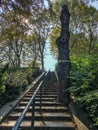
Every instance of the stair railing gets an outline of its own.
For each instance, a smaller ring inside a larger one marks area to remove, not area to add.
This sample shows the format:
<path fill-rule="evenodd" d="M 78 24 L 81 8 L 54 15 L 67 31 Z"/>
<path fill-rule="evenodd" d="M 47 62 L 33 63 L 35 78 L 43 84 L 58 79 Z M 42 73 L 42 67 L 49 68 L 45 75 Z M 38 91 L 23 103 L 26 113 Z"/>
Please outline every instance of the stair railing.
<path fill-rule="evenodd" d="M 39 105 L 40 109 L 40 113 L 42 113 L 41 107 L 42 105 L 42 101 L 41 103 L 42 99 L 41 101 L 42 95 L 42 89 L 46 78 L 47 78 L 48 73 L 47 71 L 46 75 L 44 71 L 40 77 L 40 79 L 43 75 L 44 76 L 44 80 L 42 82 L 41 80 L 38 86 L 32 96 L 29 102 L 23 111 L 21 115 L 16 122 L 12 129 L 13 130 L 18 130 L 19 129 L 22 122 L 30 106 L 32 106 L 32 111 L 31 124 L 31 130 L 34 130 L 34 125 L 35 111 L 35 97 L 38 91 L 40 90 L 40 107 Z"/>
<path fill-rule="evenodd" d="M 42 96 L 43 86 L 46 86 L 47 79 L 49 72 L 50 71 L 46 72 L 45 76 L 44 74 L 43 82 L 44 80 L 43 84 L 40 88 L 40 105 L 39 103 L 40 107 L 40 111 L 39 111 L 41 115 L 42 113 L 42 108 L 41 110 L 42 102 Z"/>
<path fill-rule="evenodd" d="M 57 80 L 58 82 L 58 75 L 56 69 L 55 72 L 54 70 L 55 74 Z"/>

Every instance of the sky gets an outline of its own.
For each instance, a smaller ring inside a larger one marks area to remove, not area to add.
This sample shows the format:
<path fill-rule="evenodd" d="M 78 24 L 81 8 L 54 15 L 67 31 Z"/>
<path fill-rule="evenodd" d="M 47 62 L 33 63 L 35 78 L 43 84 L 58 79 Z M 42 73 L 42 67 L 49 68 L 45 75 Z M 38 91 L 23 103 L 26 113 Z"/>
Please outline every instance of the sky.
<path fill-rule="evenodd" d="M 46 45 L 46 49 L 45 52 L 46 50 L 46 55 L 44 60 L 45 66 L 45 70 L 47 70 L 48 72 L 49 68 L 52 72 L 55 68 L 56 63 L 57 65 L 57 60 L 53 57 L 50 51 L 50 49 L 49 40 Z M 98 11 L 98 1 L 96 1 L 92 3 L 92 7 L 93 5 Z"/>
<path fill-rule="evenodd" d="M 98 11 L 98 1 L 96 1 L 92 3 L 92 7 L 93 5 Z"/>
<path fill-rule="evenodd" d="M 50 45 L 49 41 L 47 41 L 45 49 L 45 57 L 44 61 L 45 65 L 45 71 L 46 69 L 48 72 L 49 68 L 52 72 L 55 68 L 55 64 L 57 63 L 57 61 L 53 56 L 50 51 Z"/>

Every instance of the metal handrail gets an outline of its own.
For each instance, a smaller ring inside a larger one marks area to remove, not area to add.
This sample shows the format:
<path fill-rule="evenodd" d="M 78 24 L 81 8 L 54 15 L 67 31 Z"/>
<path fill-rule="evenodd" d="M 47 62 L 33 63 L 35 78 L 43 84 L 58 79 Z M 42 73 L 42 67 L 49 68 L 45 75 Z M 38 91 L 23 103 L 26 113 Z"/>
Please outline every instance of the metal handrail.
<path fill-rule="evenodd" d="M 55 74 L 57 80 L 58 82 L 58 75 L 56 69 L 55 72 L 54 70 Z"/>
<path fill-rule="evenodd" d="M 43 81 L 41 81 L 38 86 L 31 98 L 29 102 L 23 111 L 21 115 L 18 119 L 13 128 L 11 129 L 14 130 L 18 130 L 18 129 L 20 126 L 28 110 L 31 105 L 32 105 L 33 112 L 35 108 L 34 109 L 35 105 L 35 97 L 37 93 L 39 90 L 39 88 L 40 90 L 43 84 Z M 37 83 L 38 81 L 45 73 L 44 71 L 41 76 L 38 78 Z M 31 126 L 31 128 L 32 130 L 35 128 L 33 127 L 35 126 Z M 33 114 L 32 117 L 34 115 L 34 111 L 32 114 Z M 34 125 L 34 119 L 33 121 L 33 125 Z M 40 108 L 41 110 L 41 105 Z M 47 72 L 47 74 L 48 74 L 48 73 Z M 46 75 L 45 74 L 45 76 L 46 76 Z M 41 103 L 41 102 L 40 101 L 40 103 Z"/>
<path fill-rule="evenodd" d="M 12 129 L 13 130 L 17 130 L 20 126 L 20 125 L 24 118 L 26 114 L 26 113 L 31 105 L 36 95 L 36 94 L 43 83 L 43 81 L 41 81 L 34 93 L 32 97 L 26 107 L 21 115 L 18 119 L 16 123 Z"/>
<path fill-rule="evenodd" d="M 37 82 L 43 77 L 43 74 L 44 76 L 46 72 L 44 72 L 34 81 Z"/>

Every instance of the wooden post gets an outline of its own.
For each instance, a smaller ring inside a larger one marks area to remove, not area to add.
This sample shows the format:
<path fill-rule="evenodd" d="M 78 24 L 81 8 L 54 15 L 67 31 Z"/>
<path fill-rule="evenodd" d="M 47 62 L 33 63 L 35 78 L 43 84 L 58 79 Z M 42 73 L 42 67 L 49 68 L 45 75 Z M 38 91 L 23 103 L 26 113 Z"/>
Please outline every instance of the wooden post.
<path fill-rule="evenodd" d="M 69 92 L 67 90 L 69 86 L 69 75 L 70 69 L 69 54 L 69 36 L 70 38 L 69 29 L 69 22 L 70 16 L 69 11 L 67 5 L 64 5 L 63 4 L 60 18 L 61 22 L 61 36 L 57 38 L 56 43 L 58 47 L 59 54 L 58 55 L 58 97 L 59 101 L 63 102 L 67 102 L 65 103 L 69 102 Z"/>

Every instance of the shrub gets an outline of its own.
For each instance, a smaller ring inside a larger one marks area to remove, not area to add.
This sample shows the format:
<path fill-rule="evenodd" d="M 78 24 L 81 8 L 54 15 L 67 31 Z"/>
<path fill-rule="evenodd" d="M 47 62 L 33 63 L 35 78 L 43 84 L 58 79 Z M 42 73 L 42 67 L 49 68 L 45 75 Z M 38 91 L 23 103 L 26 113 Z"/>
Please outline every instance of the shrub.
<path fill-rule="evenodd" d="M 78 103 L 83 108 L 87 111 L 93 120 L 95 125 L 98 125 L 98 60 L 97 56 L 83 57 L 75 57 L 75 56 L 71 58 L 72 63 L 71 66 L 71 72 L 70 74 L 71 78 L 70 82 L 71 81 L 70 85 L 71 89 L 70 89 L 72 94 L 73 94 L 75 98 L 74 97 L 74 101 Z"/>
<path fill-rule="evenodd" d="M 38 77 L 39 72 L 40 72 L 38 68 L 30 68 L 26 67 L 28 68 L 18 68 L 20 69 L 14 68 L 10 68 L 5 71 L 4 71 L 5 69 L 5 67 L 3 71 L 3 69 L 1 69 L 0 74 L 1 75 L 0 78 L 0 85 L 1 83 L 0 90 L 0 103 L 1 105 L 9 101 L 13 100 L 18 96 L 20 92 L 25 90 L 27 85 L 31 83 L 34 77 L 35 79 L 37 75 Z"/>

